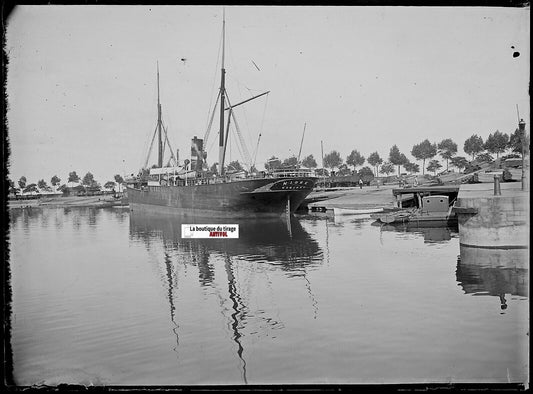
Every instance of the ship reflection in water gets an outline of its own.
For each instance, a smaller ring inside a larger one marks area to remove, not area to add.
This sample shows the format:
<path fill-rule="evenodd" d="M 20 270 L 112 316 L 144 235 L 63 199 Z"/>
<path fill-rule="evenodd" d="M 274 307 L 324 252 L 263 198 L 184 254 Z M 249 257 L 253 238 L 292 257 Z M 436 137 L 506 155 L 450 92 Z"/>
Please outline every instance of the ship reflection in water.
<path fill-rule="evenodd" d="M 234 240 L 226 239 L 181 239 L 181 224 L 212 224 L 217 219 L 187 217 L 175 215 L 169 216 L 158 216 L 137 211 L 130 213 L 130 237 L 145 240 L 147 247 L 156 235 L 164 241 L 165 246 L 190 253 L 192 261 L 197 261 L 201 264 L 208 263 L 210 254 L 215 253 L 255 262 L 259 261 L 268 262 L 291 274 L 298 275 L 301 269 L 310 264 L 319 264 L 322 260 L 322 253 L 317 243 L 303 228 L 300 223 L 295 217 L 291 217 L 290 221 L 275 218 L 239 220 L 239 238 Z M 229 219 L 223 219 L 224 223 Z"/>
<path fill-rule="evenodd" d="M 466 294 L 495 296 L 499 298 L 501 311 L 507 310 L 508 296 L 528 297 L 528 271 L 529 261 L 527 249 L 492 249 L 471 247 L 460 245 L 460 253 L 458 257 L 456 273 L 457 281 Z"/>
<path fill-rule="evenodd" d="M 177 216 L 159 216 L 138 212 L 130 212 L 130 239 L 142 241 L 150 253 L 159 249 L 154 243 L 154 238 L 163 242 L 163 257 L 157 260 L 164 262 L 160 267 L 162 284 L 168 297 L 170 316 L 173 326 L 172 330 L 176 336 L 176 353 L 179 346 L 179 323 L 176 319 L 176 305 L 177 301 L 188 302 L 180 294 L 178 287 L 178 272 L 190 266 L 196 266 L 198 270 L 198 281 L 202 288 L 210 287 L 217 289 L 221 313 L 225 315 L 241 366 L 242 381 L 247 384 L 246 359 L 242 341 L 243 331 L 247 325 L 254 326 L 255 334 L 259 331 L 272 331 L 283 328 L 283 324 L 275 314 L 254 305 L 249 293 L 252 280 L 249 276 L 255 273 L 261 274 L 273 270 L 284 272 L 287 278 L 302 277 L 314 308 L 316 301 L 310 288 L 310 284 L 306 277 L 306 269 L 322 263 L 323 255 L 317 242 L 306 232 L 297 219 L 293 217 L 289 220 L 275 219 L 251 220 L 239 220 L 239 239 L 181 239 L 181 224 L 220 224 L 215 220 Z M 227 293 L 225 297 L 220 289 Z"/>

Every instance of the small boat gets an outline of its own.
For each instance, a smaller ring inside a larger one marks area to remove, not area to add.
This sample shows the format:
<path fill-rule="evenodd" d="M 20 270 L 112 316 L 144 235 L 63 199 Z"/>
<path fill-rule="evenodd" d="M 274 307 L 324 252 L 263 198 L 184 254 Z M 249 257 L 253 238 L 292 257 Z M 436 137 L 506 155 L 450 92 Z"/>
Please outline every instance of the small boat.
<path fill-rule="evenodd" d="M 411 217 L 414 213 L 414 210 L 410 209 L 403 209 L 405 210 L 388 212 L 380 214 L 371 214 L 370 217 L 385 224 L 406 223 Z"/>
<path fill-rule="evenodd" d="M 360 209 L 338 208 L 334 207 L 333 209 L 334 213 L 335 216 L 346 215 L 359 215 L 372 214 L 382 212 L 385 210 L 382 208 Z"/>
<path fill-rule="evenodd" d="M 420 197 L 419 207 L 413 208 L 403 209 L 396 211 L 379 214 L 372 214 L 370 217 L 385 224 L 404 224 L 421 226 L 422 225 L 428 226 L 451 225 L 457 223 L 457 217 L 453 209 L 453 205 L 450 205 L 448 196 L 438 195 Z"/>

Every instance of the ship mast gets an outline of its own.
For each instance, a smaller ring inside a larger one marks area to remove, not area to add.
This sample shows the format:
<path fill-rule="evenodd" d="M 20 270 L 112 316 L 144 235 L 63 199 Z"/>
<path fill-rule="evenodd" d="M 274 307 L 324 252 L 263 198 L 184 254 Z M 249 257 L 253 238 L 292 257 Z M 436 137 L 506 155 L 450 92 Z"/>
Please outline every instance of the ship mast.
<path fill-rule="evenodd" d="M 159 79 L 159 70 L 158 61 L 157 63 L 157 83 L 158 105 L 158 122 L 157 126 L 158 134 L 158 167 L 161 168 L 163 167 L 163 148 L 162 131 L 161 108 L 160 100 Z"/>
<path fill-rule="evenodd" d="M 302 149 L 305 134 L 306 124 L 307 123 L 304 123 L 304 127 L 301 141 L 299 149 L 298 160 L 297 158 L 298 166 L 300 165 L 300 157 Z"/>
<path fill-rule="evenodd" d="M 225 74 L 224 61 L 225 39 L 225 11 L 223 11 L 223 18 L 222 41 L 221 79 L 220 94 L 220 118 L 219 141 L 219 174 L 222 175 L 224 174 L 224 152 L 225 148 L 224 127 L 224 121 L 225 99 Z"/>

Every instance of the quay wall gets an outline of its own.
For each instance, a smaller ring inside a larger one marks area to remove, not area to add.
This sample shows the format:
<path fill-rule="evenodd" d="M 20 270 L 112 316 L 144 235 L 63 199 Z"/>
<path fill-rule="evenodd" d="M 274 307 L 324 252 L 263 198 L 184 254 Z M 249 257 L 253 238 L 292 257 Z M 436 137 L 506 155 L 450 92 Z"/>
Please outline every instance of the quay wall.
<path fill-rule="evenodd" d="M 483 184 L 486 186 L 470 185 L 461 185 L 456 206 L 462 208 L 473 208 L 477 213 L 458 213 L 458 222 L 460 243 L 464 245 L 488 248 L 528 248 L 529 242 L 529 194 L 514 187 L 506 187 L 501 189 L 501 195 L 493 195 L 492 184 Z"/>
<path fill-rule="evenodd" d="M 21 199 L 17 200 L 8 200 L 7 205 L 8 209 L 20 209 L 36 207 L 43 208 L 81 207 L 106 207 L 120 205 L 127 205 L 127 198 L 117 199 L 112 196 L 114 195 L 98 195 L 96 196 L 70 196 L 42 197 L 37 199 L 25 200 Z"/>

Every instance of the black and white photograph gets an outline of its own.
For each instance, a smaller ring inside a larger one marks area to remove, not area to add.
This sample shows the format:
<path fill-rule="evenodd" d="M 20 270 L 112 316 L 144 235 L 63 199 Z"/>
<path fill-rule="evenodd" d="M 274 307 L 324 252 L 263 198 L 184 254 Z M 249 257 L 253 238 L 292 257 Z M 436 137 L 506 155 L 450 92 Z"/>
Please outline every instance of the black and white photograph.
<path fill-rule="evenodd" d="M 275 5 L 176 5 L 30 4 L 14 6 L 4 17 L 4 169 L 5 198 L 4 331 L 4 384 L 12 388 L 104 387 L 129 388 L 269 388 L 444 387 L 529 389 L 530 67 L 530 2 L 511 6 Z"/>

